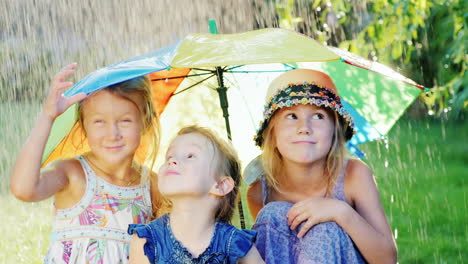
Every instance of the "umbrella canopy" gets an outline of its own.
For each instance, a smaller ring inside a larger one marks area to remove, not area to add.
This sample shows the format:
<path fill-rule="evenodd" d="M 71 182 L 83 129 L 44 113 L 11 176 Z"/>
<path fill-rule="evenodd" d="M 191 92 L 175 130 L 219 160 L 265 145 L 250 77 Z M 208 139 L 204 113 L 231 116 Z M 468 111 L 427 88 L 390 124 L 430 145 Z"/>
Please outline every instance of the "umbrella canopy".
<path fill-rule="evenodd" d="M 268 84 L 282 72 L 296 68 L 307 68 L 320 70 L 330 75 L 334 81 L 344 102 L 345 107 L 355 119 L 356 134 L 348 144 L 351 151 L 358 154 L 356 145 L 380 138 L 385 135 L 406 109 L 421 92 L 423 87 L 381 64 L 369 61 L 348 52 L 335 48 L 326 47 L 314 40 L 296 32 L 282 29 L 264 29 L 237 34 L 192 34 L 175 44 L 145 55 L 132 58 L 103 68 L 91 73 L 68 90 L 64 95 L 71 96 L 80 92 L 91 93 L 107 86 L 141 76 L 150 74 L 153 84 L 154 99 L 161 118 L 163 137 L 167 139 L 179 127 L 196 123 L 212 127 L 222 133 L 227 129 L 232 131 L 232 138 L 244 163 L 257 155 L 259 151 L 254 145 L 252 138 L 262 117 L 263 104 Z M 87 150 L 75 121 L 75 110 L 73 106 L 56 120 L 42 160 L 44 164 L 57 158 L 72 156 Z M 144 157 L 145 149 L 136 153 L 141 161 Z M 226 107 L 224 114 L 220 105 Z M 228 122 L 222 121 L 223 115 Z"/>

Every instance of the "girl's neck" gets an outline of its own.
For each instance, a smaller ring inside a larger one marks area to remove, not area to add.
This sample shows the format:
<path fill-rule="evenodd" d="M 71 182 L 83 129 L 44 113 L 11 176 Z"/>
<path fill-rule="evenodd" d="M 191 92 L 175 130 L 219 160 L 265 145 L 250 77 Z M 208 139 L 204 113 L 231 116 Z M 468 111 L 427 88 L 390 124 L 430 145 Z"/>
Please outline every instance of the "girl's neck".
<path fill-rule="evenodd" d="M 90 164 L 95 172 L 99 175 L 104 177 L 112 183 L 117 183 L 117 185 L 126 185 L 128 186 L 134 184 L 139 176 L 139 173 L 136 172 L 133 157 L 126 160 L 117 164 L 111 164 L 95 155 L 91 152 L 84 154 L 83 156 Z"/>
<path fill-rule="evenodd" d="M 325 189 L 327 184 L 325 176 L 325 161 L 318 161 L 311 164 L 305 165 L 286 161 L 285 159 L 283 174 L 283 179 L 280 184 L 282 190 L 288 192 L 295 192 L 299 194 L 310 194 L 321 193 Z"/>
<path fill-rule="evenodd" d="M 210 202 L 205 199 L 195 199 L 192 197 L 183 198 L 171 199 L 172 205 L 172 209 L 169 217 L 171 230 L 177 240 L 195 257 L 197 257 L 204 252 L 209 245 L 213 236 L 215 227 L 215 220 L 214 216 L 216 208 L 217 207 L 206 204 Z"/>

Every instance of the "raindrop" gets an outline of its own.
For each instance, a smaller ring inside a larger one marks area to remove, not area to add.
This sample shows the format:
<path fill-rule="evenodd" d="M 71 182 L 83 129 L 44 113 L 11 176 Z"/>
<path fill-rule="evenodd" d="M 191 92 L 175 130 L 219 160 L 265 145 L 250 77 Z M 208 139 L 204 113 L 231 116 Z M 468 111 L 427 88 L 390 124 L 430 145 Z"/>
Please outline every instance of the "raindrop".
<path fill-rule="evenodd" d="M 390 202 L 393 203 L 394 203 L 394 198 L 393 193 L 390 198 Z"/>
<path fill-rule="evenodd" d="M 430 116 L 434 115 L 434 111 L 433 110 L 429 110 L 428 113 L 428 115 L 432 115 Z"/>
<path fill-rule="evenodd" d="M 331 7 L 332 6 L 331 2 L 328 2 L 327 5 L 327 7 Z"/>
<path fill-rule="evenodd" d="M 377 61 L 378 59 L 378 57 L 377 56 L 373 56 L 372 59 L 373 61 Z"/>
<path fill-rule="evenodd" d="M 381 19 L 380 18 L 378 22 L 381 26 L 383 24 L 383 20 Z"/>
<path fill-rule="evenodd" d="M 444 108 L 443 112 L 444 110 L 444 113 L 446 113 L 450 110 L 448 108 Z"/>
<path fill-rule="evenodd" d="M 167 77 L 165 80 L 165 83 L 168 83 L 169 81 L 169 79 Z"/>
<path fill-rule="evenodd" d="M 319 12 L 321 11 L 321 7 L 320 6 L 316 8 L 316 11 Z"/>
<path fill-rule="evenodd" d="M 396 228 L 394 231 L 394 238 L 397 239 L 398 237 L 398 231 Z"/>
<path fill-rule="evenodd" d="M 413 44 L 411 40 L 408 40 L 406 41 L 407 45 L 411 46 Z"/>
<path fill-rule="evenodd" d="M 385 168 L 388 168 L 388 161 L 386 160 L 384 164 Z"/>
<path fill-rule="evenodd" d="M 446 68 L 448 68 L 448 64 L 444 64 L 444 68 L 448 69 Z"/>

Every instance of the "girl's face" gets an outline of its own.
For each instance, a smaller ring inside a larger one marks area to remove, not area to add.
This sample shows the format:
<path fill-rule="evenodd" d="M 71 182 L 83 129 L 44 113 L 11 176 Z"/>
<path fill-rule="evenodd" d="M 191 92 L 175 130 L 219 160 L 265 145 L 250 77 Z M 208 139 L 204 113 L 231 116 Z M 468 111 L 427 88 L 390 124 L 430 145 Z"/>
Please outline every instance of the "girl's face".
<path fill-rule="evenodd" d="M 285 163 L 291 162 L 301 164 L 308 164 L 325 159 L 331 147 L 334 131 L 334 121 L 332 115 L 322 108 L 312 105 L 300 105 L 281 109 L 276 115 L 274 122 L 275 141 L 278 149 Z"/>
<path fill-rule="evenodd" d="M 191 196 L 200 197 L 209 193 L 211 188 L 216 184 L 216 173 L 218 160 L 214 146 L 205 136 L 197 133 L 190 133 L 177 136 L 171 144 L 166 154 L 165 163 L 160 167 L 158 179 L 158 184 L 160 192 L 167 197 L 184 196 Z"/>
<path fill-rule="evenodd" d="M 134 154 L 140 143 L 143 126 L 140 112 L 136 105 L 130 101 L 103 89 L 86 100 L 83 106 L 83 125 L 86 132 L 87 140 L 93 154 L 110 163 L 119 163 L 124 161 L 129 158 L 133 159 Z"/>

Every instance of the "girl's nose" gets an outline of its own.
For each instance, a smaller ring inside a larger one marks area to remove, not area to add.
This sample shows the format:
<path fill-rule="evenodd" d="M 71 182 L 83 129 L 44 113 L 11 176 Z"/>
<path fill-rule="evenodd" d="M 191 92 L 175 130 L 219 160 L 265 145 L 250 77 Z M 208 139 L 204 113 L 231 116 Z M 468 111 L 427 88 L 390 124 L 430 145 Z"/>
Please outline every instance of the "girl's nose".
<path fill-rule="evenodd" d="M 303 134 L 307 135 L 311 134 L 311 128 L 307 121 L 308 120 L 301 119 L 303 120 L 299 120 L 297 129 L 297 133 L 299 134 Z"/>
<path fill-rule="evenodd" d="M 171 157 L 171 158 L 168 159 L 167 164 L 169 165 L 173 165 L 173 166 L 178 164 L 177 160 L 176 159 Z"/>
<path fill-rule="evenodd" d="M 112 139 L 120 139 L 121 135 L 121 132 L 119 127 L 118 124 L 114 124 L 110 126 L 110 135 Z"/>

